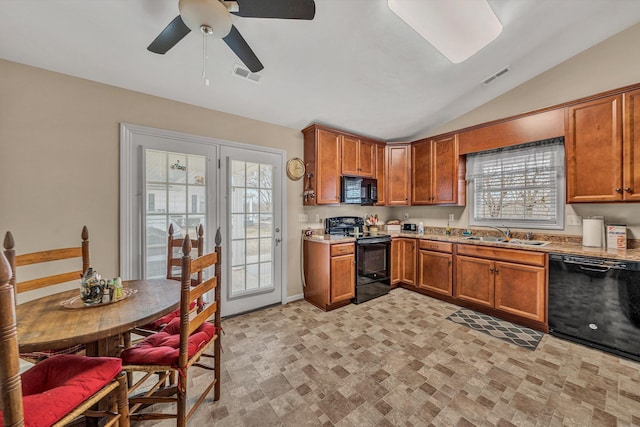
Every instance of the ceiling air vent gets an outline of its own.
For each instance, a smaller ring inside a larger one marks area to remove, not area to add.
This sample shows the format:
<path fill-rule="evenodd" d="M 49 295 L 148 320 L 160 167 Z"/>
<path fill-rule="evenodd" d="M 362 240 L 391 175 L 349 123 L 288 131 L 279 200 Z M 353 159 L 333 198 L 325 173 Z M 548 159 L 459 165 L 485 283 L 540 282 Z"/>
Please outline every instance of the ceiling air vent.
<path fill-rule="evenodd" d="M 483 85 L 487 85 L 489 84 L 499 77 L 505 74 L 509 71 L 509 66 L 507 66 L 502 69 L 496 73 L 492 75 L 483 81 Z"/>
<path fill-rule="evenodd" d="M 236 64 L 234 67 L 233 72 L 234 75 L 241 78 L 246 79 L 255 83 L 259 83 L 261 79 L 262 76 L 256 73 L 253 73 L 246 68 L 240 65 Z"/>

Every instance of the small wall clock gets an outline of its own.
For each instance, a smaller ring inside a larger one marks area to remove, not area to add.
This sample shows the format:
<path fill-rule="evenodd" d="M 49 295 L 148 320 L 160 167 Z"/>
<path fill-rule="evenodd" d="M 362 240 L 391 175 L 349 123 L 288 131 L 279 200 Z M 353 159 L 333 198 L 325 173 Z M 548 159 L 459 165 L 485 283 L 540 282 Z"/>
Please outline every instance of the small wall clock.
<path fill-rule="evenodd" d="M 297 180 L 301 179 L 304 175 L 305 171 L 305 165 L 302 159 L 296 157 L 289 159 L 286 165 L 286 170 L 288 177 L 292 180 Z"/>

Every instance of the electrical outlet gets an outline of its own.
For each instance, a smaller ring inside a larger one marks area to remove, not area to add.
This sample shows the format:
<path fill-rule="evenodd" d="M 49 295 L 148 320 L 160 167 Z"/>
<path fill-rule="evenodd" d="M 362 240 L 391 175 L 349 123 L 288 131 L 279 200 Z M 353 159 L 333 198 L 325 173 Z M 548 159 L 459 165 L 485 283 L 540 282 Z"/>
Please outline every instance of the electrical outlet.
<path fill-rule="evenodd" d="M 304 223 L 308 222 L 308 215 L 306 214 L 299 214 L 298 217 L 298 222 L 300 223 Z"/>
<path fill-rule="evenodd" d="M 567 218 L 567 225 L 572 226 L 578 226 L 582 225 L 582 217 L 577 215 L 568 215 Z"/>
<path fill-rule="evenodd" d="M 448 219 L 449 222 L 453 222 L 454 220 L 454 214 L 449 214 Z"/>
<path fill-rule="evenodd" d="M 409 214 L 410 213 L 406 212 L 404 214 L 404 220 L 408 220 L 409 218 Z"/>

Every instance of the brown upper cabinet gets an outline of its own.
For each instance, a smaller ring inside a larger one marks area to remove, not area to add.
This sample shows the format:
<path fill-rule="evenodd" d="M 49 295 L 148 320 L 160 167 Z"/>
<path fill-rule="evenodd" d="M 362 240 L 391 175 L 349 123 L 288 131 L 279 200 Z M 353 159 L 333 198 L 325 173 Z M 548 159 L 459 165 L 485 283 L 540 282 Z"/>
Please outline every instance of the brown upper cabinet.
<path fill-rule="evenodd" d="M 412 168 L 411 205 L 450 204 L 465 205 L 464 180 L 464 159 L 460 158 L 458 151 L 458 141 L 457 134 L 436 139 L 424 140 L 413 143 L 411 156 Z M 462 168 L 462 185 L 459 186 L 460 168 Z M 462 194 L 458 193 L 460 189 Z"/>
<path fill-rule="evenodd" d="M 342 175 L 359 176 L 370 178 L 375 178 L 375 151 L 376 147 L 373 142 L 350 136 L 341 135 L 341 142 L 342 165 L 341 169 Z"/>
<path fill-rule="evenodd" d="M 624 200 L 631 201 L 640 201 L 640 89 L 634 91 L 628 92 L 623 95 L 624 103 L 624 122 L 623 145 L 623 180 Z"/>
<path fill-rule="evenodd" d="M 312 125 L 303 130 L 304 138 L 304 158 L 307 173 L 312 175 L 304 177 L 305 192 L 313 191 L 315 197 L 305 197 L 303 201 L 305 205 L 340 204 L 340 176 L 341 166 L 340 162 L 341 152 L 341 134 L 323 127 Z"/>
<path fill-rule="evenodd" d="M 624 200 L 625 194 L 623 186 L 623 95 L 616 95 L 579 104 L 567 108 L 567 121 L 568 129 L 565 142 L 567 165 L 567 203 L 588 202 L 614 202 Z"/>
<path fill-rule="evenodd" d="M 378 201 L 376 204 L 378 206 L 382 206 L 386 205 L 386 160 L 386 149 L 384 145 L 380 144 L 375 144 L 376 161 L 375 162 L 375 178 L 377 179 Z"/>
<path fill-rule="evenodd" d="M 386 201 L 388 206 L 393 206 L 410 205 L 410 198 L 411 170 L 411 153 L 409 144 L 390 144 L 386 146 L 387 168 L 387 194 Z"/>

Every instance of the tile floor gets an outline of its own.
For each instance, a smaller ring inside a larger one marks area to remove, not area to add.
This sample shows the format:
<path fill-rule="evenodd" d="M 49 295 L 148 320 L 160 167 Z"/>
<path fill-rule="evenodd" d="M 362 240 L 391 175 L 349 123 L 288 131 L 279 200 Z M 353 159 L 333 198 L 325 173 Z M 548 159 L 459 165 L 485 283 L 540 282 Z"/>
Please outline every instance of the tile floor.
<path fill-rule="evenodd" d="M 189 425 L 244 426 L 544 426 L 640 426 L 640 364 L 545 335 L 535 351 L 530 351 L 445 319 L 459 307 L 402 289 L 396 289 L 390 294 L 361 305 L 351 305 L 325 314 L 303 300 L 224 320 L 222 398 L 214 403 L 210 397 L 194 416 Z M 170 426 L 174 421 L 134 423 L 139 426 Z"/>

